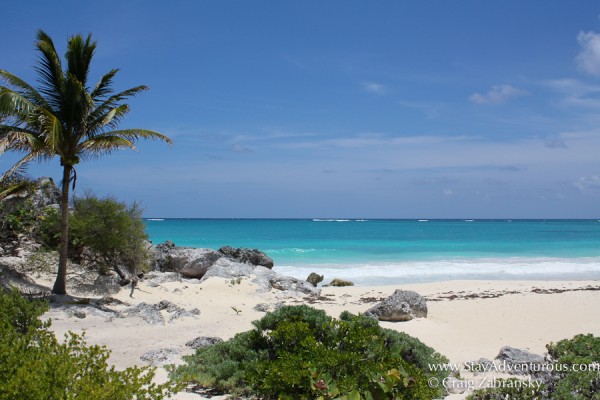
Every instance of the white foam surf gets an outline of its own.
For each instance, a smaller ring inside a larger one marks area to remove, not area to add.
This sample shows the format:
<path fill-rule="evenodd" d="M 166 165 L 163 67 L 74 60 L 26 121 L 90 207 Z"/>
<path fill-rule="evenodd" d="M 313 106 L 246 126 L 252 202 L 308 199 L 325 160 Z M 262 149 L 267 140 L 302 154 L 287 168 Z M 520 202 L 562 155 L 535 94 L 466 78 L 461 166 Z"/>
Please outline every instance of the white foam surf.
<path fill-rule="evenodd" d="M 411 261 L 392 263 L 349 264 L 309 264 L 276 266 L 277 272 L 295 277 L 299 279 L 304 279 L 312 272 L 325 275 L 325 279 L 339 278 L 351 280 L 358 285 L 382 285 L 419 282 L 472 279 L 496 280 L 573 279 L 600 279 L 600 257 L 574 258 L 570 259 L 552 258 L 527 258 L 516 257 L 492 259 L 493 258 L 444 260 L 434 261 Z"/>

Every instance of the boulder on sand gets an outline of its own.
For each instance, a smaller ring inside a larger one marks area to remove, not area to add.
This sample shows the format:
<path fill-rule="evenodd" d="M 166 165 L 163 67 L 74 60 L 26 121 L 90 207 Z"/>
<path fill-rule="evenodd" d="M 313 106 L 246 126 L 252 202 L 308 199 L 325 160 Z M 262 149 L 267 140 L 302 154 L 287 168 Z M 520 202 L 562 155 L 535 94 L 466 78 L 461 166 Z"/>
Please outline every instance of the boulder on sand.
<path fill-rule="evenodd" d="M 317 284 L 323 281 L 324 280 L 324 276 L 322 275 L 318 275 L 317 273 L 313 272 L 312 271 L 308 277 L 307 277 L 306 281 L 313 285 L 315 287 L 317 287 Z"/>
<path fill-rule="evenodd" d="M 224 246 L 218 250 L 221 254 L 233 261 L 250 264 L 256 266 L 262 266 L 271 269 L 273 268 L 274 264 L 273 260 L 263 252 L 259 250 L 255 249 L 235 248 L 228 246 Z"/>
<path fill-rule="evenodd" d="M 392 295 L 378 304 L 366 311 L 364 315 L 383 321 L 390 321 L 394 322 L 403 321 L 408 321 L 414 318 L 427 317 L 427 307 L 425 299 L 420 295 L 414 291 L 397 289 Z"/>

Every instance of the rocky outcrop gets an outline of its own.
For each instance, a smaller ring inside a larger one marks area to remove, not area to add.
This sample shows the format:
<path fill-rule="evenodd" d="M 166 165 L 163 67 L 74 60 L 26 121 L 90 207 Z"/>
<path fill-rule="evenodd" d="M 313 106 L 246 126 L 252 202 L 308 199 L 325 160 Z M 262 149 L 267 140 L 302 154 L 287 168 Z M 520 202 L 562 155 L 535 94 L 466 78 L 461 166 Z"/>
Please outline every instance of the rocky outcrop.
<path fill-rule="evenodd" d="M 201 281 L 214 277 L 219 277 L 228 279 L 243 278 L 247 277 L 263 291 L 268 291 L 272 289 L 287 291 L 292 291 L 310 295 L 318 295 L 321 291 L 307 282 L 291 277 L 280 275 L 265 267 L 239 263 L 230 260 L 225 258 L 221 258 L 210 268 L 204 276 Z"/>
<path fill-rule="evenodd" d="M 529 351 L 506 346 L 501 348 L 499 353 L 495 359 L 506 363 L 508 367 L 506 369 L 508 373 L 519 375 L 526 375 L 530 374 L 534 371 L 539 371 L 541 368 L 536 367 L 546 362 L 544 356 L 534 354 Z"/>
<path fill-rule="evenodd" d="M 154 350 L 147 352 L 139 358 L 153 366 L 160 366 L 168 364 L 172 364 L 176 362 L 181 352 L 179 349 L 173 348 L 164 348 L 162 349 Z"/>
<path fill-rule="evenodd" d="M 324 276 L 322 275 L 318 275 L 317 273 L 313 272 L 311 272 L 307 278 L 306 281 L 313 285 L 315 287 L 317 287 L 318 283 L 322 282 L 324 280 Z"/>
<path fill-rule="evenodd" d="M 292 277 L 280 275 L 275 273 L 273 273 L 269 276 L 268 281 L 272 288 L 283 291 L 289 291 L 298 292 L 309 295 L 320 295 L 320 290 L 315 288 L 310 283 Z"/>
<path fill-rule="evenodd" d="M 219 277 L 229 279 L 240 279 L 249 278 L 253 283 L 257 284 L 262 291 L 268 291 L 272 289 L 290 291 L 312 295 L 318 295 L 320 291 L 307 282 L 294 278 L 280 275 L 271 270 L 274 262 L 265 254 L 257 250 L 239 249 L 226 246 L 221 248 L 218 252 L 210 249 L 178 247 L 172 242 L 168 241 L 154 247 L 156 266 L 157 271 L 173 271 L 185 278 L 197 278 L 202 282 L 212 277 Z M 161 281 L 156 273 L 149 274 L 154 286 L 160 285 Z"/>
<path fill-rule="evenodd" d="M 147 323 L 153 325 L 159 324 L 161 325 L 165 324 L 165 318 L 161 311 L 165 311 L 169 317 L 169 322 L 183 318 L 196 318 L 201 312 L 196 308 L 190 310 L 186 310 L 172 302 L 165 300 L 163 300 L 158 303 L 153 305 L 142 302 L 122 313 L 122 317 L 127 317 L 136 316 L 142 319 Z"/>
<path fill-rule="evenodd" d="M 224 341 L 220 338 L 216 337 L 211 337 L 201 336 L 189 341 L 185 343 L 186 346 L 195 349 L 206 347 L 214 345 Z"/>
<path fill-rule="evenodd" d="M 54 205 L 58 206 L 60 202 L 61 193 L 59 188 L 56 186 L 51 178 L 43 177 L 34 181 L 23 190 L 21 190 L 2 199 L 3 206 L 8 210 L 14 210 L 26 201 L 30 201 L 34 209 L 40 210 L 46 207 Z"/>
<path fill-rule="evenodd" d="M 249 264 L 256 266 L 262 266 L 271 269 L 273 268 L 274 264 L 273 260 L 264 253 L 256 249 L 236 248 L 228 246 L 224 246 L 217 251 L 232 261 Z"/>
<path fill-rule="evenodd" d="M 390 321 L 395 322 L 412 320 L 414 318 L 427 317 L 427 307 L 425 299 L 420 295 L 414 291 L 398 289 L 388 298 L 366 311 L 364 315 L 383 321 Z"/>
<path fill-rule="evenodd" d="M 58 205 L 60 203 L 61 193 L 60 189 L 56 186 L 52 178 L 42 177 L 35 181 L 35 189 L 32 191 L 30 199 L 35 208 L 42 208 L 54 205 Z"/>
<path fill-rule="evenodd" d="M 135 306 L 130 308 L 125 315 L 127 317 L 133 316 L 137 316 L 149 324 L 154 325 L 160 324 L 161 325 L 165 323 L 164 318 L 160 311 L 155 306 L 142 302 Z"/>
<path fill-rule="evenodd" d="M 198 248 L 178 247 L 168 241 L 163 244 L 157 245 L 154 249 L 156 269 L 163 272 L 168 271 L 179 272 L 183 277 L 192 278 L 202 278 L 207 271 L 216 261 L 222 257 L 222 254 L 211 249 Z"/>

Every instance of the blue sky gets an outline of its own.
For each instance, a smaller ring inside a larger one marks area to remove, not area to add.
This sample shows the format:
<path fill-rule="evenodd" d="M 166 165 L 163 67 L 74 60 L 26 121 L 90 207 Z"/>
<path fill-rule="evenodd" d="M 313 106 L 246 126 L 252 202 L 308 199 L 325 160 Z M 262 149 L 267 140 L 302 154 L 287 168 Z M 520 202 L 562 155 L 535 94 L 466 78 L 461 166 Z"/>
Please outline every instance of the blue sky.
<path fill-rule="evenodd" d="M 398 218 L 600 218 L 600 4 L 596 1 L 377 1 L 222 1 L 55 1 L 12 2 L 3 6 L 3 22 L 0 26 L 0 67 L 35 83 L 33 42 L 37 28 L 48 32 L 62 54 L 69 34 L 91 32 L 99 44 L 92 73 L 97 77 L 114 67 L 122 69 L 116 80 L 120 90 L 143 83 L 152 89 L 131 101 L 132 111 L 122 126 L 155 129 L 174 138 L 172 148 L 161 143 L 140 143 L 138 152 L 124 151 L 78 166 L 78 194 L 88 187 L 100 195 L 110 194 L 124 201 L 141 200 L 147 217 L 325 217 Z M 50 175 L 60 180 L 59 160 L 30 166 L 32 176 Z M 7 169 L 16 156 L 1 155 L 0 169 Z"/>

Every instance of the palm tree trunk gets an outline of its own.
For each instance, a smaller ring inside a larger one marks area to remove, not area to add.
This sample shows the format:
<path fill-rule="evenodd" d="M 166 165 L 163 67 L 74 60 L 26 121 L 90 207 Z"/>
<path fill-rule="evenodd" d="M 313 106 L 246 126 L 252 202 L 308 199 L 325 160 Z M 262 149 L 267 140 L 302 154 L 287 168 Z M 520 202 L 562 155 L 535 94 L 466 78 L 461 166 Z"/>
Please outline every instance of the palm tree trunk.
<path fill-rule="evenodd" d="M 68 251 L 69 207 L 69 190 L 70 178 L 73 167 L 69 165 L 63 165 L 63 173 L 61 199 L 60 209 L 61 213 L 61 218 L 60 223 L 61 231 L 59 253 L 59 265 L 56 280 L 52 292 L 56 294 L 66 294 L 66 283 L 67 263 Z"/>

